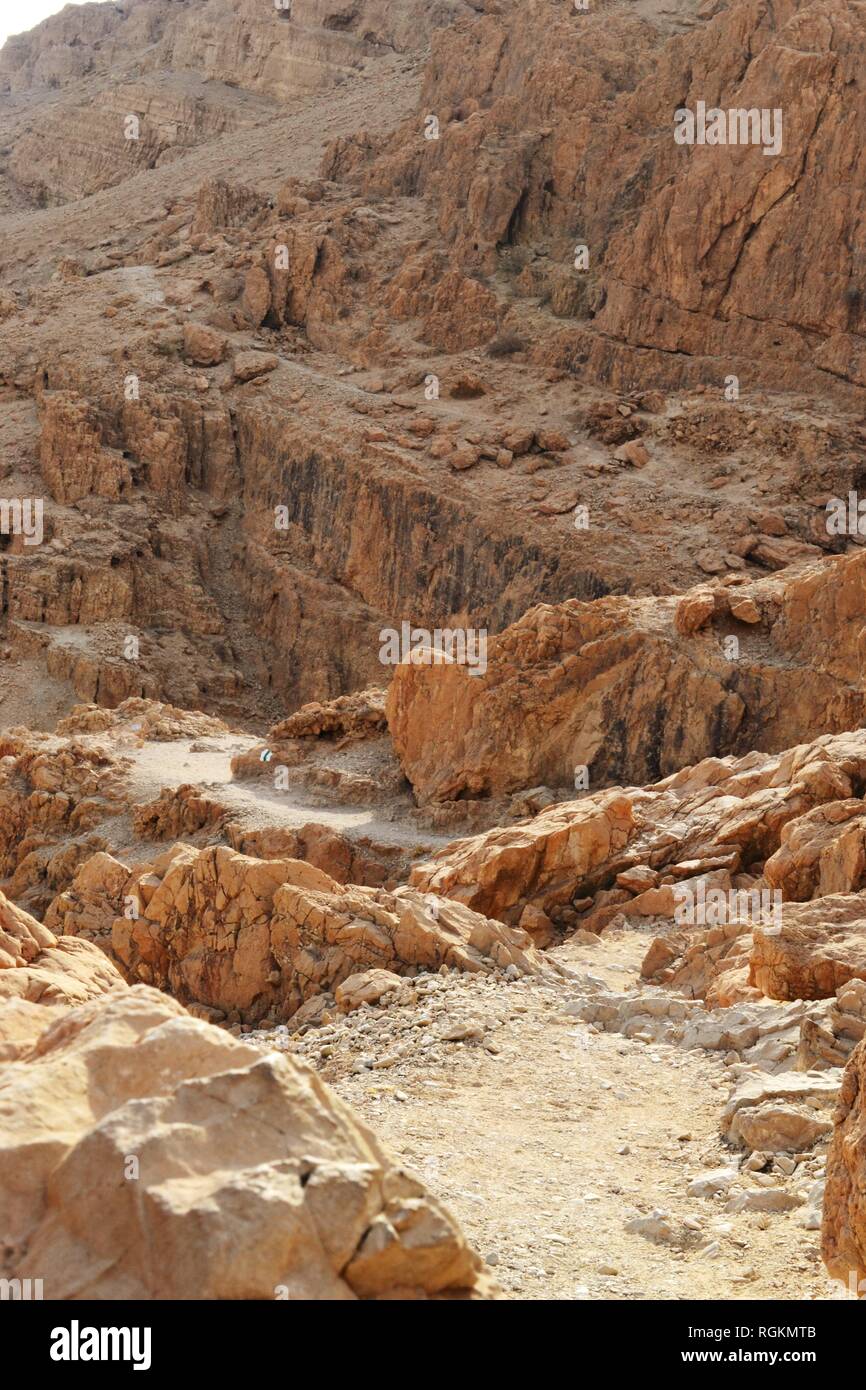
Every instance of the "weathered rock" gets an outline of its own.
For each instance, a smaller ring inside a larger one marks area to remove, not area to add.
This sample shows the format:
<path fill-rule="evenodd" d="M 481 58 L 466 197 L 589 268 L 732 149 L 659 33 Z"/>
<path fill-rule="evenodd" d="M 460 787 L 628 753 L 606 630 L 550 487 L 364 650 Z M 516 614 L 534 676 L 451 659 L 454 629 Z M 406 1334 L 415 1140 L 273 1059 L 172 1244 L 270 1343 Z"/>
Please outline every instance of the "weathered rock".
<path fill-rule="evenodd" d="M 147 840 L 178 839 L 206 828 L 213 829 L 221 824 L 226 814 L 226 806 L 203 795 L 201 788 L 187 784 L 174 788 L 163 788 L 159 797 L 149 803 L 135 806 L 133 810 L 133 828 L 136 834 Z"/>
<path fill-rule="evenodd" d="M 860 1045 L 853 1054 L 844 1072 L 834 1119 L 834 1129 L 827 1160 L 827 1176 L 822 1233 L 822 1255 L 831 1274 L 844 1282 L 849 1290 L 862 1295 L 866 1278 L 866 1180 L 863 1175 L 866 1164 L 866 1046 Z"/>
<path fill-rule="evenodd" d="M 131 487 L 131 476 L 128 466 L 120 453 L 103 447 L 97 412 L 90 403 L 67 392 L 49 392 L 42 395 L 42 429 L 40 441 L 40 465 L 43 477 L 55 500 L 61 503 L 72 503 L 92 493 L 116 501 Z"/>
<path fill-rule="evenodd" d="M 778 927 L 755 927 L 750 961 L 750 982 L 768 996 L 779 999 L 809 999 L 830 997 L 849 980 L 866 979 L 866 899 L 859 895 L 834 894 L 808 903 L 786 904 L 783 909 L 783 924 Z"/>
<path fill-rule="evenodd" d="M 225 834 L 231 845 L 242 854 L 261 859 L 303 859 L 320 869 L 338 883 L 394 888 L 402 878 L 409 855 L 402 847 L 341 834 L 330 825 L 312 822 L 295 829 L 272 827 L 260 830 L 249 830 L 238 824 L 230 823 L 225 826 Z"/>
<path fill-rule="evenodd" d="M 239 382 L 245 382 L 269 373 L 275 370 L 278 365 L 278 359 L 275 355 L 253 351 L 239 352 L 233 359 L 232 368 L 235 380 Z"/>
<path fill-rule="evenodd" d="M 163 742 L 192 737 L 204 737 L 229 732 L 229 726 L 220 719 L 202 712 L 181 709 L 153 700 L 131 698 L 111 710 L 95 705 L 75 705 L 66 717 L 58 722 L 57 735 L 67 735 L 115 730 L 133 733 L 143 741 L 149 740 Z"/>
<path fill-rule="evenodd" d="M 399 976 L 387 970 L 372 969 L 348 977 L 334 990 L 334 999 L 341 1012 L 349 1013 L 367 1003 L 373 1004 L 398 987 Z"/>
<path fill-rule="evenodd" d="M 11 903 L 0 892 L 0 1001 L 21 1000 L 42 1005 L 75 1005 L 112 990 L 125 988 L 123 978 L 100 950 L 88 941 L 57 937 L 54 933 Z"/>
<path fill-rule="evenodd" d="M 184 353 L 187 361 L 195 365 L 206 366 L 215 366 L 224 360 L 229 345 L 224 335 L 201 324 L 189 323 L 184 325 Z"/>
<path fill-rule="evenodd" d="M 419 797 L 424 801 L 504 794 L 541 781 L 553 787 L 571 785 L 576 767 L 587 768 L 591 785 L 662 777 L 706 756 L 779 749 L 811 735 L 815 728 L 852 729 L 866 717 L 866 699 L 860 671 L 859 637 L 835 619 L 840 606 L 866 606 L 866 554 L 814 566 L 789 580 L 761 580 L 740 596 L 755 596 L 776 615 L 767 632 L 776 661 L 727 658 L 717 637 L 700 626 L 709 620 L 709 597 L 702 588 L 679 600 L 614 598 L 536 607 L 505 631 L 487 640 L 487 670 L 480 676 L 459 663 L 397 665 L 388 697 L 388 722 L 400 760 Z M 727 605 L 713 598 L 715 622 L 724 623 Z M 435 746 L 425 733 L 432 724 L 439 731 Z"/>
<path fill-rule="evenodd" d="M 269 741 L 278 743 L 291 738 L 308 737 L 361 737 L 387 728 L 385 714 L 385 692 L 375 687 L 325 702 L 310 702 L 269 730 Z"/>
<path fill-rule="evenodd" d="M 779 1188 L 770 1188 L 742 1192 L 731 1196 L 725 1206 L 726 1211 L 735 1213 L 744 1212 L 779 1213 L 792 1210 L 804 1204 L 805 1199 L 797 1193 L 789 1192 Z"/>
<path fill-rule="evenodd" d="M 521 973 L 539 971 L 544 967 L 526 932 L 491 921 L 456 903 L 402 887 L 392 894 L 382 889 L 342 886 L 309 863 L 289 860 L 255 860 L 222 846 L 201 851 L 179 844 L 151 864 L 136 868 L 122 886 L 107 856 L 53 903 L 48 917 L 58 930 L 93 929 L 100 874 L 107 880 L 102 899 L 108 906 L 95 937 L 130 981 L 158 985 L 185 1003 L 218 1009 L 245 1022 L 290 1017 L 307 998 L 335 989 L 352 975 L 373 968 L 403 974 L 448 967 L 479 972 L 512 966 Z"/>
<path fill-rule="evenodd" d="M 608 890 L 621 874 L 642 865 L 697 894 L 701 879 L 711 887 L 711 875 L 736 875 L 771 856 L 779 848 L 783 827 L 818 806 L 847 799 L 866 770 L 866 733 L 825 736 L 776 756 L 751 754 L 739 760 L 710 758 L 651 787 L 602 791 L 550 807 L 525 824 L 491 830 L 450 845 L 412 871 L 413 884 L 459 900 L 488 915 L 514 920 L 530 901 L 556 920 L 564 906 Z M 752 873 L 724 891 L 725 905 L 719 924 L 760 922 L 765 881 Z M 617 899 L 605 912 L 643 909 L 672 916 L 673 888 L 666 885 L 663 896 Z"/>
<path fill-rule="evenodd" d="M 366 1129 L 305 1065 L 275 1053 L 263 1053 L 186 1014 L 180 1005 L 151 989 L 140 987 L 69 1012 L 45 1031 L 26 1060 L 8 1063 L 0 1076 L 0 1105 L 4 1118 L 0 1155 L 0 1222 L 7 1238 L 0 1270 L 5 1278 L 44 1278 L 45 1297 L 56 1299 L 313 1299 L 469 1297 L 485 1291 L 485 1273 L 449 1216 L 418 1181 L 398 1169 Z"/>
<path fill-rule="evenodd" d="M 805 901 L 810 898 L 854 892 L 866 881 L 866 816 L 862 800 L 853 798 L 819 806 L 782 828 L 780 849 L 766 862 L 764 873 L 769 885 L 780 889 L 785 900 Z"/>
<path fill-rule="evenodd" d="M 811 1147 L 817 1139 L 831 1130 L 830 1113 L 836 1101 L 841 1074 L 838 1070 L 814 1073 L 789 1073 L 774 1077 L 761 1076 L 749 1078 L 736 1087 L 725 1108 L 722 1125 L 723 1131 L 732 1143 L 760 1152 L 799 1152 Z"/>

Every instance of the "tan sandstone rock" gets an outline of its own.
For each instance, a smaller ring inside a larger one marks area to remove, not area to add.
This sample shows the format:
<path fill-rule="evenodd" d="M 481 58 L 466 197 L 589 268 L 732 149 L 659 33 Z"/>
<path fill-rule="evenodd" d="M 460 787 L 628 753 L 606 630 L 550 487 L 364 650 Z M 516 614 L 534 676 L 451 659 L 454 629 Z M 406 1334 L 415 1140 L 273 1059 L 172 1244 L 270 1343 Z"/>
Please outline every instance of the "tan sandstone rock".
<path fill-rule="evenodd" d="M 591 896 L 607 915 L 629 910 L 673 915 L 673 883 L 696 894 L 700 881 L 736 893 L 733 916 L 747 922 L 760 917 L 760 891 L 770 891 L 754 870 L 779 849 L 784 828 L 820 806 L 850 800 L 866 769 L 866 731 L 857 730 L 849 734 L 826 735 L 777 755 L 749 754 L 740 759 L 709 758 L 648 787 L 600 791 L 544 809 L 529 822 L 487 831 L 449 845 L 413 869 L 411 880 L 419 888 L 450 896 L 492 917 L 516 921 L 526 902 L 534 903 L 556 922 L 562 910 Z M 671 882 L 643 890 L 641 880 L 627 877 L 640 866 Z M 630 886 L 621 898 L 604 897 L 615 884 Z"/>
<path fill-rule="evenodd" d="M 713 597 L 702 587 L 679 599 L 608 598 L 539 605 L 486 643 L 487 668 L 480 676 L 461 664 L 403 662 L 396 667 L 387 702 L 388 723 L 402 766 L 421 801 L 502 795 L 540 782 L 552 787 L 572 786 L 576 768 L 587 768 L 590 786 L 658 779 L 706 756 L 781 749 L 813 735 L 815 729 L 838 730 L 859 726 L 866 714 L 858 625 L 837 620 L 840 612 L 866 609 L 866 554 L 819 562 L 792 577 L 756 581 L 738 594 L 759 600 L 769 620 L 767 634 L 774 657 L 728 659 L 723 646 L 728 607 L 725 594 Z"/>
<path fill-rule="evenodd" d="M 112 990 L 125 988 L 123 978 L 100 950 L 89 942 L 72 937 L 61 938 L 10 902 L 0 892 L 0 1005 L 10 1000 L 22 1000 L 41 1005 L 75 1005 Z"/>
<path fill-rule="evenodd" d="M 768 996 L 778 999 L 808 999 L 832 997 L 840 986 L 853 979 L 866 979 L 866 897 L 859 895 L 832 895 L 812 902 L 785 904 L 781 926 L 755 928 L 750 961 L 750 982 Z"/>
<path fill-rule="evenodd" d="M 201 850 L 179 844 L 151 864 L 137 867 L 122 885 L 114 861 L 103 855 L 98 866 L 84 866 L 68 891 L 53 902 L 48 918 L 57 931 L 88 930 L 130 981 L 158 985 L 186 1004 L 201 1006 L 245 1023 L 290 1018 L 306 999 L 332 992 L 351 976 L 371 968 L 405 974 L 447 967 L 480 972 L 512 966 L 521 973 L 537 973 L 544 964 L 525 932 L 489 920 L 458 903 L 403 887 L 394 891 L 341 885 L 308 862 L 281 859 L 257 860 L 221 846 Z"/>
<path fill-rule="evenodd" d="M 180 1005 L 153 990 L 140 987 L 70 1011 L 47 1028 L 24 1060 L 7 1063 L 0 1073 L 0 1222 L 6 1238 L 0 1271 L 7 1278 L 43 1278 L 46 1299 L 314 1299 L 472 1297 L 488 1288 L 483 1267 L 447 1213 L 414 1178 L 397 1168 L 372 1135 L 303 1063 L 275 1053 L 265 1054 L 186 1014 Z"/>

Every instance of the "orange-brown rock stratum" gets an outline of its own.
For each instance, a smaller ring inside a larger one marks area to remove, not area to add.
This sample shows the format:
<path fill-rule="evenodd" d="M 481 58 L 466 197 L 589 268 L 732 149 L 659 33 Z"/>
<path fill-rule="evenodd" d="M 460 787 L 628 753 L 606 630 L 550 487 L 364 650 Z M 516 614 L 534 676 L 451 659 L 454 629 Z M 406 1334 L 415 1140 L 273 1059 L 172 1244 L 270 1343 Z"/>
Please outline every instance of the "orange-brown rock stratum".
<path fill-rule="evenodd" d="M 777 751 L 811 737 L 818 728 L 831 733 L 856 727 L 866 718 L 861 615 L 866 611 L 866 557 L 861 554 L 808 564 L 770 579 L 702 585 L 680 597 L 653 599 L 615 597 L 535 607 L 487 644 L 484 672 L 422 651 L 396 667 L 388 702 L 388 719 L 396 751 L 418 797 L 425 801 L 496 796 L 538 783 L 586 788 L 618 781 L 633 783 L 659 778 L 703 757 L 758 750 Z"/>

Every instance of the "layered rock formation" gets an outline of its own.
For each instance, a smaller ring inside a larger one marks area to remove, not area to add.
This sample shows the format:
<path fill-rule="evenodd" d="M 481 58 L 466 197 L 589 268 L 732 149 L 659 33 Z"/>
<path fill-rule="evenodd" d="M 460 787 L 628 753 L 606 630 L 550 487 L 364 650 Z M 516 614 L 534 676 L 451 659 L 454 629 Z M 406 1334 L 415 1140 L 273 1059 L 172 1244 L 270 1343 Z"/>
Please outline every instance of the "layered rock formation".
<path fill-rule="evenodd" d="M 56 15 L 8 42 L 0 58 L 0 92 L 29 97 L 34 115 L 11 145 L 7 167 L 14 184 L 36 202 L 64 202 L 122 182 L 140 170 L 165 166 L 199 143 L 265 120 L 280 105 L 303 93 L 334 86 L 389 52 L 415 49 L 433 29 L 467 8 L 460 0 L 437 0 L 437 4 L 393 7 L 371 0 L 348 11 L 335 0 L 294 0 L 284 5 L 230 4 L 223 0 L 200 0 L 179 7 L 168 0 L 138 0 L 127 8 L 113 7 L 74 16 Z"/>
<path fill-rule="evenodd" d="M 855 727 L 866 712 L 856 614 L 862 611 L 866 561 L 856 556 L 807 567 L 794 577 L 706 589 L 668 600 L 615 599 L 537 607 L 487 644 L 487 670 L 480 675 L 463 665 L 418 657 L 397 666 L 389 694 L 389 726 L 405 772 L 422 800 L 493 796 L 534 784 L 593 786 L 618 781 L 634 783 L 661 777 L 705 756 L 790 747 L 820 727 L 833 731 Z M 440 732 L 435 744 L 423 732 L 430 727 Z"/>
<path fill-rule="evenodd" d="M 10 224 L 19 251 L 0 264 L 8 294 L 0 371 L 12 394 L 0 411 L 17 440 L 38 428 L 42 483 L 28 475 L 29 448 L 14 486 L 28 496 L 46 487 L 49 548 L 15 545 L 6 565 L 9 627 L 17 658 L 37 659 L 81 698 L 108 705 L 142 694 L 275 724 L 289 703 L 335 696 L 391 677 L 379 656 L 382 626 L 467 624 L 496 633 L 537 603 L 681 586 L 708 572 L 774 569 L 848 542 L 827 534 L 815 498 L 856 485 L 862 406 L 847 396 L 833 419 L 805 398 L 780 415 L 762 395 L 735 404 L 707 392 L 668 400 L 657 388 L 674 369 L 698 379 L 683 349 L 640 359 L 623 344 L 615 363 L 612 320 L 598 336 L 587 316 L 637 288 L 614 254 L 637 216 L 635 168 L 658 158 L 659 187 L 691 186 L 688 168 L 667 168 L 659 134 L 649 156 L 638 131 L 659 74 L 678 100 L 684 57 L 734 24 L 727 12 L 674 39 L 670 20 L 569 13 L 549 0 L 482 13 L 461 4 L 340 7 L 298 0 L 290 15 L 210 0 L 182 7 L 141 0 L 118 18 L 88 17 L 74 51 L 62 16 L 7 49 L 4 64 L 16 99 L 45 103 L 53 134 L 33 128 L 14 167 L 60 198 L 59 176 L 93 188 L 126 172 L 123 198 L 106 189 L 68 216 L 40 213 L 38 238 Z M 308 90 L 308 60 L 329 85 L 349 53 L 360 77 L 335 89 L 330 104 L 283 116 L 284 82 Z M 89 138 L 64 105 L 83 84 L 111 84 L 114 102 L 141 109 L 142 139 L 123 140 L 119 110 L 90 93 L 82 109 L 101 125 Z M 694 677 L 726 727 L 748 737 L 730 681 L 713 662 Z M 420 96 L 386 56 L 422 43 L 438 30 Z M 573 269 L 573 207 L 580 206 L 594 260 L 588 277 Z M 369 89 L 375 131 L 334 143 L 315 176 L 328 135 L 356 124 Z M 735 44 L 765 44 L 765 19 L 739 5 Z M 744 321 L 716 305 L 714 322 L 745 344 Z M 769 512 L 760 493 L 769 467 L 782 506 Z M 206 93 L 177 91 L 194 67 L 208 79 Z M 609 141 L 621 143 L 622 117 L 633 135 L 615 159 Z M 428 115 L 439 122 L 439 139 L 424 139 Z M 556 63 L 539 57 L 556 34 Z M 21 410 L 36 399 L 42 420 Z"/>
<path fill-rule="evenodd" d="M 0 1099 L 12 1136 L 0 1151 L 4 1276 L 51 1273 L 50 1298 L 472 1297 L 488 1284 L 452 1221 L 308 1072 L 272 1048 L 302 1048 L 320 1066 L 346 1042 L 351 1075 L 399 1066 L 434 1018 L 432 1053 L 496 1059 L 489 1020 L 524 1017 L 510 987 L 534 1001 L 528 1040 L 590 1050 L 600 1036 L 706 1053 L 733 1085 L 721 1125 L 728 1175 L 698 1179 L 697 1198 L 726 1194 L 726 1215 L 790 1213 L 814 1232 L 831 1108 L 842 1085 L 831 1150 L 824 1249 L 833 1273 L 863 1272 L 861 1043 L 866 1027 L 866 698 L 862 672 L 866 569 L 859 509 L 866 400 L 856 147 L 866 20 L 839 0 L 577 9 L 558 0 L 290 0 L 127 0 L 60 13 L 0 54 L 0 718 L 0 945 Z M 702 104 L 779 116 L 778 144 L 680 145 L 673 112 Z M 568 965 L 634 934 L 631 986 Z M 674 1229 L 664 1215 L 636 1215 L 627 1234 L 665 1241 Z M 440 647 L 456 631 L 479 641 L 475 670 Z M 703 1247 L 700 1222 L 682 1242 L 683 1258 Z M 449 1012 L 475 998 L 486 1021 Z"/>
<path fill-rule="evenodd" d="M 530 821 L 456 842 L 413 871 L 412 882 L 421 889 L 442 893 L 497 918 L 513 920 L 530 906 L 576 925 L 575 901 L 598 930 L 619 910 L 673 916 L 675 885 L 697 892 L 698 887 L 770 892 L 764 864 L 773 862 L 787 826 L 789 845 L 796 841 L 795 828 L 820 806 L 831 819 L 833 806 L 848 804 L 853 793 L 862 793 L 866 771 L 866 736 L 859 730 L 848 734 L 826 735 L 777 755 L 749 754 L 742 758 L 710 758 L 652 786 L 597 792 L 544 809 Z M 856 869 L 848 888 L 860 886 Z M 838 868 L 843 870 L 844 846 Z"/>

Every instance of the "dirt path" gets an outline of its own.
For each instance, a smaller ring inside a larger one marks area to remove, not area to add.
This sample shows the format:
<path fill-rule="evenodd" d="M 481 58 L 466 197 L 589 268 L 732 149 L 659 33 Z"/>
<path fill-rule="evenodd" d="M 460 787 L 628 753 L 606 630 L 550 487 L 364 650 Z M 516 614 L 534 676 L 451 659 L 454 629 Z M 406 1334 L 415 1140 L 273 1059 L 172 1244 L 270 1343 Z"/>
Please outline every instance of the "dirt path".
<path fill-rule="evenodd" d="M 368 837 L 389 844 L 416 846 L 418 855 L 453 841 L 453 835 L 423 829 L 394 811 L 394 806 L 342 805 L 293 783 L 288 791 L 276 791 L 270 780 L 232 781 L 231 758 L 258 745 L 261 741 L 251 736 L 239 735 L 216 738 L 181 739 L 171 744 L 171 766 L 166 765 L 166 745 L 152 742 L 122 750 L 130 760 L 128 775 L 130 800 L 139 804 L 156 798 L 163 788 L 188 782 L 201 787 L 205 794 L 220 802 L 250 830 L 274 826 L 297 828 L 312 822 L 329 826 L 345 834 Z"/>
<path fill-rule="evenodd" d="M 492 1262 L 505 1291 L 515 1299 L 824 1299 L 835 1295 L 818 1257 L 818 1233 L 804 1228 L 801 1211 L 770 1215 L 726 1212 L 725 1200 L 690 1197 L 687 1184 L 706 1170 L 732 1164 L 732 1154 L 719 1135 L 719 1118 L 729 1089 L 722 1063 L 703 1052 L 682 1052 L 593 1031 L 566 1011 L 576 984 L 449 976 L 435 980 L 428 1025 L 413 1023 L 419 1006 L 361 1012 L 322 1034 L 308 1033 L 298 1047 L 453 1212 L 480 1253 Z M 637 942 L 626 939 L 566 950 L 569 967 L 624 984 L 633 978 Z M 658 1242 L 624 1229 L 630 1217 L 664 1211 L 675 1238 Z M 481 1021 L 485 1040 L 439 1042 L 431 1037 L 440 1016 L 457 1025 Z M 275 1034 L 262 1034 L 262 1046 L 273 1046 Z"/>

